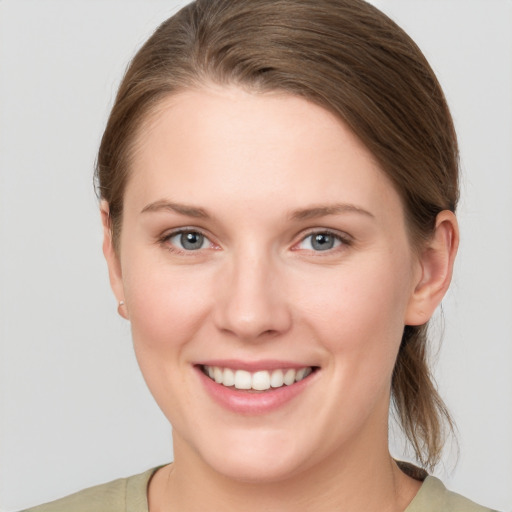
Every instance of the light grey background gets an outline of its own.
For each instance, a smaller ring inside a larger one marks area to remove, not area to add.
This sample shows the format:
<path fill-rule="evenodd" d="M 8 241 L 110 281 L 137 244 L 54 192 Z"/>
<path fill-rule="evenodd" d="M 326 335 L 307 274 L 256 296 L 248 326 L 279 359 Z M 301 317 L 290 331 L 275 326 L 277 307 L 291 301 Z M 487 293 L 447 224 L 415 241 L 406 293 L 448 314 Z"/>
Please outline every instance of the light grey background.
<path fill-rule="evenodd" d="M 118 317 L 101 252 L 101 230 L 91 178 L 96 151 L 109 108 L 126 63 L 159 22 L 175 11 L 179 2 L 152 0 L 0 0 L 0 497 L 0 510 L 10 511 L 55 498 L 90 485 L 138 472 L 172 459 L 170 428 L 153 402 L 138 371 L 132 351 L 128 324 Z M 458 129 L 462 153 L 463 195 L 460 211 L 462 243 L 453 286 L 444 304 L 445 332 L 437 372 L 440 388 L 458 424 L 461 456 L 454 470 L 454 452 L 449 450 L 437 473 L 455 490 L 503 511 L 512 511 L 512 18 L 512 2 L 505 0 L 374 0 L 376 4 L 400 23 L 422 47 L 444 86 Z"/>

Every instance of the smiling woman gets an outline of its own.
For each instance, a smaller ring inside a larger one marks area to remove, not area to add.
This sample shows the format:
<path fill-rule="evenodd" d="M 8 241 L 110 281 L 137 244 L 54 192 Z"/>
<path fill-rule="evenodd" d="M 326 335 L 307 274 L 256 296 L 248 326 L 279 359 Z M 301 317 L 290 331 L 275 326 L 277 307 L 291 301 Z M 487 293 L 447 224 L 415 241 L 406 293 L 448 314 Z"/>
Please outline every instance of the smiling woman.
<path fill-rule="evenodd" d="M 478 511 L 488 510 L 446 490 L 440 481 L 426 473 L 438 463 L 450 417 L 432 382 L 427 361 L 426 325 L 448 289 L 459 239 L 455 210 L 458 198 L 458 149 L 452 120 L 439 84 L 420 50 L 392 20 L 361 0 L 197 0 L 163 23 L 135 56 L 121 84 L 98 152 L 97 179 L 104 233 L 103 249 L 120 314 L 130 322 L 136 357 L 150 391 L 173 428 L 174 462 L 137 476 L 96 487 L 33 510 L 195 510 L 253 510 Z M 393 404 L 419 466 L 394 461 L 388 446 L 388 414 Z"/>
<path fill-rule="evenodd" d="M 106 253 L 116 296 L 124 301 L 123 314 L 130 320 L 137 358 L 150 390 L 174 427 L 174 449 L 189 463 L 196 458 L 199 469 L 246 481 L 271 482 L 309 473 L 334 475 L 347 466 L 346 445 L 358 441 L 366 454 L 382 452 L 382 414 L 387 416 L 390 380 L 405 323 L 424 322 L 432 307 L 428 299 L 412 297 L 424 271 L 409 244 L 400 198 L 363 145 L 337 118 L 324 109 L 295 96 L 279 93 L 251 93 L 237 87 L 207 85 L 175 96 L 162 104 L 150 130 L 141 139 L 124 195 L 122 227 L 116 252 L 111 243 L 107 202 L 103 203 Z M 439 221 L 439 243 L 449 255 L 455 246 L 456 230 L 452 214 L 444 213 Z M 164 197 L 169 201 L 163 209 L 147 208 Z M 178 477 L 181 463 L 177 457 L 172 468 Z M 169 207 L 187 201 L 190 206 Z"/>

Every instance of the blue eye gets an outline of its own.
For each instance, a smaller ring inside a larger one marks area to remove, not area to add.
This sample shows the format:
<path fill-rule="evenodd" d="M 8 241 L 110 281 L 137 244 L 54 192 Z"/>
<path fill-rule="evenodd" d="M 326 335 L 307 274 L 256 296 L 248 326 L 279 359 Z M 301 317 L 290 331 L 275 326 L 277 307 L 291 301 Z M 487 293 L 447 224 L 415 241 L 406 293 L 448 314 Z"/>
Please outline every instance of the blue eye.
<path fill-rule="evenodd" d="M 206 248 L 210 247 L 211 243 L 209 239 L 202 234 L 196 231 L 181 231 L 170 236 L 167 239 L 169 243 L 181 250 L 188 251 L 195 251 Z"/>
<path fill-rule="evenodd" d="M 318 233 L 313 233 L 307 236 L 300 242 L 299 247 L 303 249 L 315 251 L 327 251 L 335 248 L 341 245 L 343 241 L 342 241 L 341 237 L 329 232 L 316 232 Z"/>

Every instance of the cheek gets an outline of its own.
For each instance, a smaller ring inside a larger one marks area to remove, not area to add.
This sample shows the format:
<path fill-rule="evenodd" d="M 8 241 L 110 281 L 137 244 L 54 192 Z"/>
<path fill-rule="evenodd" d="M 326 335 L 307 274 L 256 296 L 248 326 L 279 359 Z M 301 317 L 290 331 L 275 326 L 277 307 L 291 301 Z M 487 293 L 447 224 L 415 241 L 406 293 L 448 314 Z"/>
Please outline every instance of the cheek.
<path fill-rule="evenodd" d="M 208 301 L 210 302 L 206 276 L 198 272 L 189 272 L 178 269 L 171 269 L 167 266 L 150 262 L 145 265 L 136 264 L 128 267 L 124 275 L 125 294 L 133 335 L 135 346 L 162 352 L 175 350 L 178 346 L 192 337 L 202 326 Z"/>
<path fill-rule="evenodd" d="M 344 355 L 339 361 L 355 366 L 357 364 L 379 364 L 392 369 L 403 331 L 405 314 L 410 295 L 411 285 L 409 278 L 404 270 L 410 263 L 403 258 L 397 261 L 393 258 L 375 257 L 333 271 L 326 287 L 308 286 L 309 292 L 303 291 L 301 295 L 308 298 L 305 306 L 310 320 L 323 334 L 323 343 L 331 353 Z"/>
<path fill-rule="evenodd" d="M 204 337 L 198 332 L 204 329 L 208 297 L 206 291 L 204 276 L 195 275 L 179 270 L 170 272 L 166 265 L 149 265 L 128 267 L 124 276 L 126 303 L 128 308 L 135 354 L 141 371 L 151 393 L 170 422 L 177 428 L 188 413 L 185 405 L 193 399 L 188 395 L 190 374 L 187 370 L 190 358 L 187 349 L 191 340 Z"/>

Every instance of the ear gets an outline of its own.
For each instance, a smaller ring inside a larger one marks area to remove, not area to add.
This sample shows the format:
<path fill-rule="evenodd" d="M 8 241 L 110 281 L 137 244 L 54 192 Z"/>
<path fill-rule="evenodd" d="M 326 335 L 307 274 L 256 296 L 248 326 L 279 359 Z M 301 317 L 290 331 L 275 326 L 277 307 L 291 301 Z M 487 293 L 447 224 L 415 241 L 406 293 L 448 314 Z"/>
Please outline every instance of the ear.
<path fill-rule="evenodd" d="M 435 232 L 420 253 L 420 270 L 418 279 L 407 308 L 405 320 L 405 325 L 421 325 L 426 323 L 431 317 L 444 296 L 451 282 L 454 262 L 459 242 L 459 233 L 457 221 L 453 212 L 445 210 L 437 214 Z"/>
<path fill-rule="evenodd" d="M 111 220 L 109 212 L 109 205 L 105 200 L 101 200 L 100 209 L 103 231 L 103 253 L 107 263 L 109 275 L 110 284 L 119 305 L 118 312 L 123 318 L 128 319 L 126 307 L 124 304 L 124 290 L 121 266 L 119 256 L 115 250 L 112 238 Z"/>

